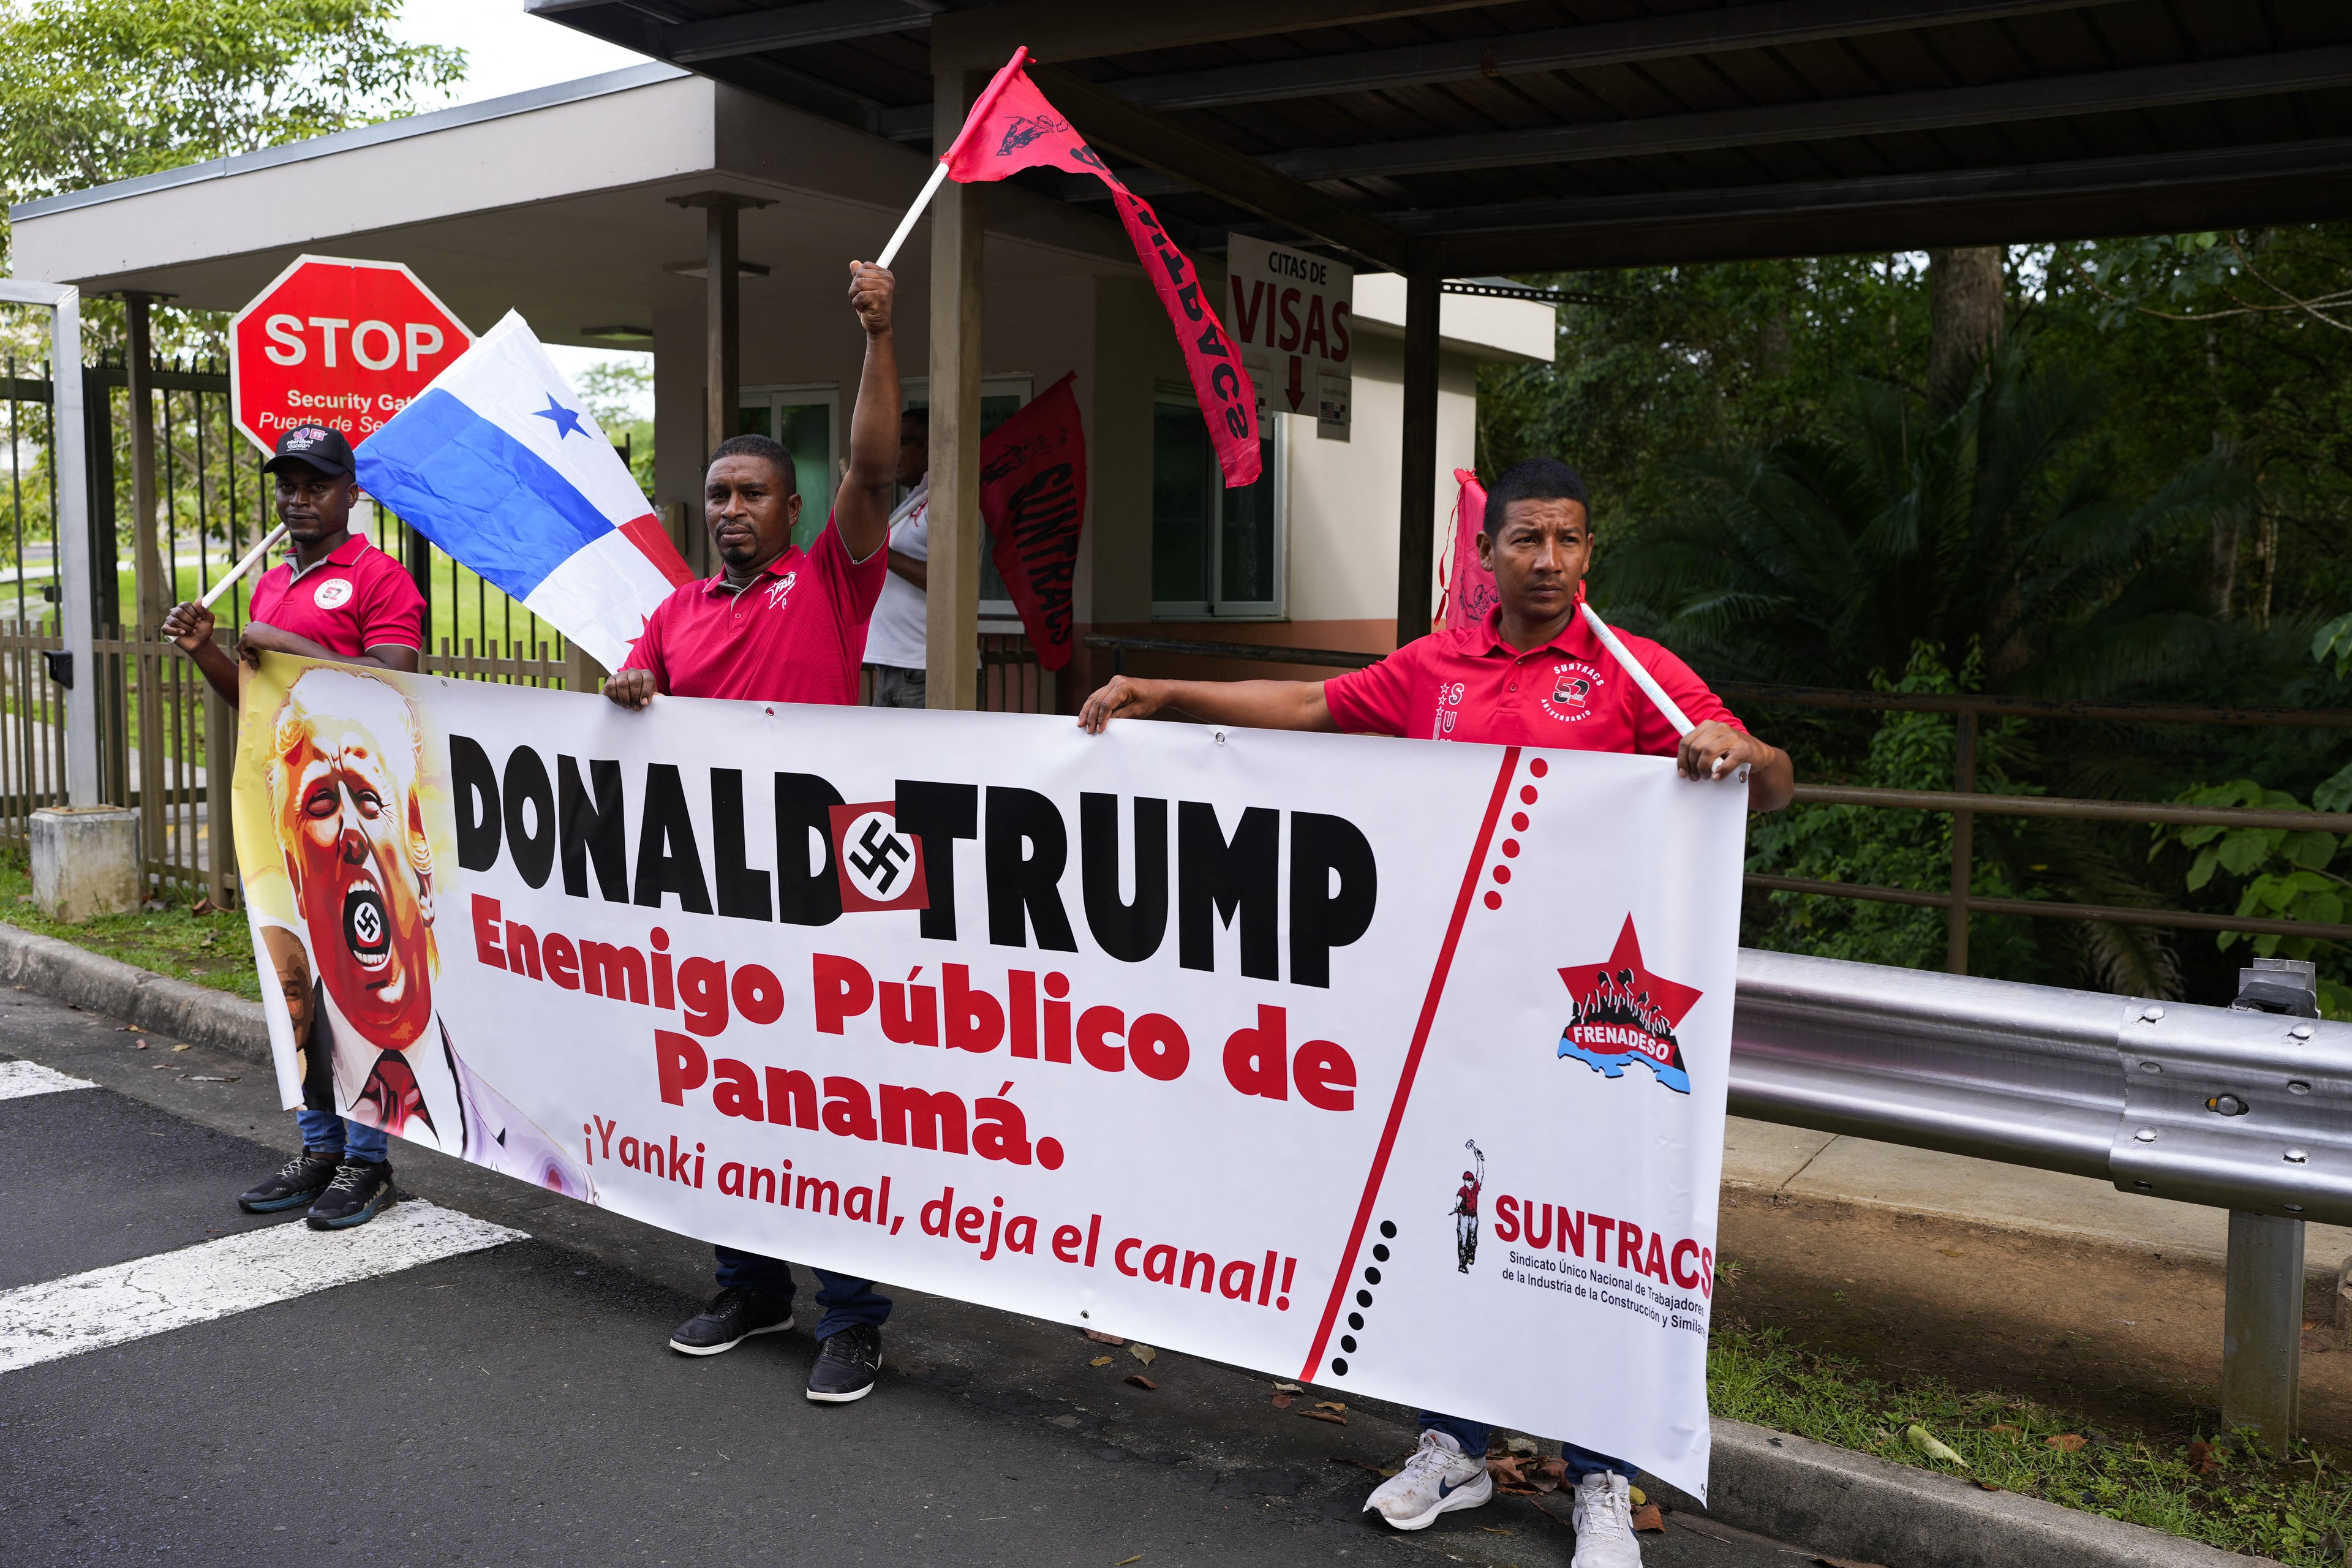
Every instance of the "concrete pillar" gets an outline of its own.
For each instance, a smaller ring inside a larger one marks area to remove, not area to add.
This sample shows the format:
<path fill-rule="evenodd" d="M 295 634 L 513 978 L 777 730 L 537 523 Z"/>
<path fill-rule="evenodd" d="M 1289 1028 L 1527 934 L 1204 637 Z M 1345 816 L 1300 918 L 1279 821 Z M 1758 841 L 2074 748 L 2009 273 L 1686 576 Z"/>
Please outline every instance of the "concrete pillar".
<path fill-rule="evenodd" d="M 1440 346 L 1441 271 L 1433 246 L 1417 242 L 1407 278 L 1407 311 L 1404 336 L 1396 639 L 1399 647 L 1428 634 L 1431 625 L 1436 498 Z"/>
<path fill-rule="evenodd" d="M 135 912 L 143 901 L 144 881 L 140 861 L 139 814 L 128 808 L 106 806 L 37 807 L 31 815 L 31 872 L 36 906 L 50 919 L 76 924 L 98 916 Z"/>
<path fill-rule="evenodd" d="M 930 448 L 927 613 L 927 705 L 936 709 L 971 710 L 978 702 L 978 603 L 982 557 L 988 545 L 978 504 L 985 186 L 950 181 L 935 198 L 930 214 L 932 249 L 929 390 Z M 935 141 L 944 149 L 961 130 L 972 100 L 986 84 L 987 73 L 947 68 L 935 76 Z"/>

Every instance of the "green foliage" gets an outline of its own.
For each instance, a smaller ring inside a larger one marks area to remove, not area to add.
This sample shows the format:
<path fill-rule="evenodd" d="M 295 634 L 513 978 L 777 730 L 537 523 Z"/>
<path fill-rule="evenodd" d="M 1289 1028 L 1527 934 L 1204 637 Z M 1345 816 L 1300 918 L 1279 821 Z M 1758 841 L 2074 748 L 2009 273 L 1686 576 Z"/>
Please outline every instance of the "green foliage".
<path fill-rule="evenodd" d="M 2163 826 L 2155 828 L 2151 861 L 2175 845 L 2193 854 L 2183 881 L 2190 892 L 2204 890 L 2217 879 L 2241 887 L 2233 913 L 2242 917 L 2343 924 L 2352 879 L 2331 868 L 2343 845 L 2337 835 L 2323 831 L 2265 827 Z M 2343 944 L 2313 938 L 2222 931 L 2216 936 L 2217 948 L 2226 952 L 2241 942 L 2250 942 L 2256 954 L 2313 960 L 2321 963 L 2321 1005 L 2327 1016 L 2352 1019 L 2352 985 L 2347 985 Z M 2192 805 L 2300 811 L 2311 809 L 2293 795 L 2245 779 L 2188 790 L 2179 798 Z"/>
<path fill-rule="evenodd" d="M 655 380 L 650 356 L 631 354 L 604 360 L 588 369 L 578 380 L 576 389 L 607 437 L 617 446 L 625 445 L 634 478 L 650 500 L 654 492 L 654 426 L 652 419 L 639 416 L 637 410 L 650 405 Z"/>
<path fill-rule="evenodd" d="M 1790 1344 L 1781 1331 L 1717 1321 L 1708 1346 L 1709 1405 L 1715 1414 L 1869 1454 L 1890 1462 L 1952 1472 L 1954 1467 L 1927 1458 L 1904 1439 L 1907 1426 L 1919 1425 L 1960 1454 L 1971 1479 L 2237 1552 L 2315 1568 L 2341 1563 L 2341 1536 L 2352 1532 L 2352 1489 L 2341 1479 L 2336 1457 L 2302 1441 L 2275 1463 L 2227 1435 L 2208 1431 L 2200 1454 L 2173 1435 L 2108 1433 L 2062 1408 L 1999 1393 L 1967 1390 L 1928 1376 L 1883 1382 L 1851 1360 L 1811 1352 Z"/>
<path fill-rule="evenodd" d="M 464 50 L 400 42 L 394 31 L 402 0 L 0 0 L 0 206 L 289 142 L 409 113 L 464 76 Z M 92 311 L 98 342 L 110 340 L 117 308 Z M 163 347 L 207 348 L 205 331 L 185 344 L 166 330 L 158 332 Z M 6 259 L 6 228 L 0 216 L 0 264 Z M 24 343 L 19 356 L 37 360 L 37 345 Z"/>
<path fill-rule="evenodd" d="M 0 847 L 0 922 L 60 940 L 144 969 L 258 1001 L 260 994 L 252 941 L 243 911 L 207 909 L 202 915 L 193 911 L 194 895 L 182 891 L 171 895 L 173 907 L 164 911 L 100 917 L 75 926 L 50 921 L 34 907 L 26 851 L 21 847 Z"/>

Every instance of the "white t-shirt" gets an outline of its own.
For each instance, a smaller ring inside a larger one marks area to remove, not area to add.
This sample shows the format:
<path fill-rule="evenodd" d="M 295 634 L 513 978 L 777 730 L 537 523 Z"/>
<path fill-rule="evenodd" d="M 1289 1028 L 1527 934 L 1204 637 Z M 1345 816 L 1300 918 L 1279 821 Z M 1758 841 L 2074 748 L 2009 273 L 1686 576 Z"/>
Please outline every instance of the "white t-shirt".
<path fill-rule="evenodd" d="M 913 669 L 927 668 L 927 599 L 924 592 L 893 571 L 888 573 L 870 619 L 864 658 L 866 663 Z M 928 561 L 928 476 L 892 514 L 887 530 L 887 549 L 918 561 Z"/>

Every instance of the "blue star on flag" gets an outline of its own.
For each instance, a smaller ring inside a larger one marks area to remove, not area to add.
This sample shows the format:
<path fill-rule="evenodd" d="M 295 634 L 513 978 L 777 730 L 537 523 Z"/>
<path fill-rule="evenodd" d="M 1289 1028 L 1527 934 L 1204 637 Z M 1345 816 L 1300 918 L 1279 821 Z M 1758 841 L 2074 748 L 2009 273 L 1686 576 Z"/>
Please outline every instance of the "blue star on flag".
<path fill-rule="evenodd" d="M 547 396 L 548 407 L 533 412 L 533 416 L 549 419 L 558 429 L 559 440 L 572 433 L 586 433 L 581 422 L 581 416 L 577 411 L 562 407 L 550 393 Z"/>

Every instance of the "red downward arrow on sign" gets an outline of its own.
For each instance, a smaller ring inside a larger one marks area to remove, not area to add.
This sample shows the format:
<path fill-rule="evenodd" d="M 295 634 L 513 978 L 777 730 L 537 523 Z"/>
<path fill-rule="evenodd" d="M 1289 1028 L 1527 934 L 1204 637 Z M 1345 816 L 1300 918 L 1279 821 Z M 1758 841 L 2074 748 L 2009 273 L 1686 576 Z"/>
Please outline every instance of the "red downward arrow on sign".
<path fill-rule="evenodd" d="M 1297 413 L 1300 406 L 1303 396 L 1303 364 L 1301 355 L 1292 355 L 1289 359 L 1289 382 L 1287 395 L 1291 411 Z"/>

